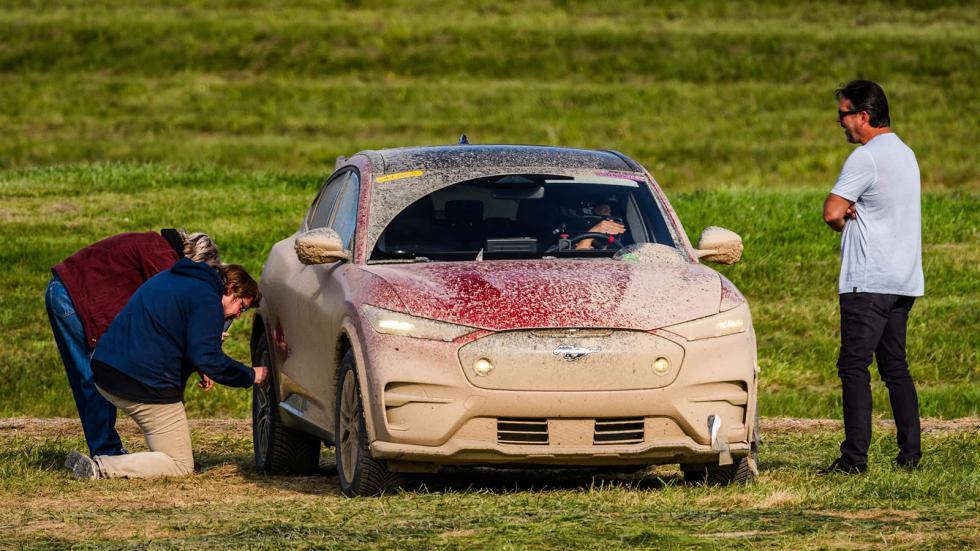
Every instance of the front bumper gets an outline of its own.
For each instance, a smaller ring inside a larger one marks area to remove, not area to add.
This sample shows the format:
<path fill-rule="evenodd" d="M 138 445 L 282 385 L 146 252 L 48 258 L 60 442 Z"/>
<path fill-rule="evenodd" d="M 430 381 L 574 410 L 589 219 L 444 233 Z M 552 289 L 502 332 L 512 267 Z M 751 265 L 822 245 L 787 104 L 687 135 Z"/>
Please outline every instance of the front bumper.
<path fill-rule="evenodd" d="M 438 464 L 501 464 L 606 465 L 669 463 L 705 463 L 718 461 L 720 451 L 709 430 L 708 420 L 712 415 L 722 421 L 716 440 L 724 440 L 734 456 L 750 452 L 751 430 L 756 404 L 756 360 L 754 335 L 750 326 L 745 333 L 689 342 L 675 335 L 658 331 L 656 335 L 682 350 L 683 361 L 669 373 L 670 381 L 657 388 L 636 388 L 638 379 L 626 367 L 619 383 L 604 382 L 595 390 L 584 390 L 566 381 L 554 386 L 567 390 L 543 390 L 540 383 L 525 383 L 534 389 L 512 389 L 477 387 L 461 361 L 470 342 L 438 342 L 366 332 L 362 344 L 369 392 L 364 393 L 371 411 L 373 439 L 369 447 L 372 457 L 397 462 L 418 462 Z"/>

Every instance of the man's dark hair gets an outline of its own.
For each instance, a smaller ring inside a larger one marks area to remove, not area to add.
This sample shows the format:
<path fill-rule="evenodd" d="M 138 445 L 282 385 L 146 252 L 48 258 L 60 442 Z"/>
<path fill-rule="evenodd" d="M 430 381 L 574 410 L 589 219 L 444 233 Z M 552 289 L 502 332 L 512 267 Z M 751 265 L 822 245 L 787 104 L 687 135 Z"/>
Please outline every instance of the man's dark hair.
<path fill-rule="evenodd" d="M 836 90 L 835 96 L 838 101 L 845 97 L 850 101 L 854 110 L 866 111 L 869 115 L 869 124 L 873 127 L 877 128 L 890 126 L 889 107 L 884 91 L 879 85 L 872 81 L 866 80 L 852 80 L 843 85 Z"/>

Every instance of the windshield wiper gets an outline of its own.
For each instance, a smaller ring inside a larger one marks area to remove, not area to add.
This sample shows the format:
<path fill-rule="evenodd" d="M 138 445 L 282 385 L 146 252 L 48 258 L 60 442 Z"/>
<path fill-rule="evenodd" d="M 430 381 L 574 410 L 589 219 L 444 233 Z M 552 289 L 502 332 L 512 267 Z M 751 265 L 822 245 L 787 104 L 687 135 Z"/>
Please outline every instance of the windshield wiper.
<path fill-rule="evenodd" d="M 417 256 L 415 257 L 392 258 L 382 259 L 377 259 L 369 260 L 369 264 L 403 264 L 421 262 L 432 262 L 432 260 L 424 256 Z"/>

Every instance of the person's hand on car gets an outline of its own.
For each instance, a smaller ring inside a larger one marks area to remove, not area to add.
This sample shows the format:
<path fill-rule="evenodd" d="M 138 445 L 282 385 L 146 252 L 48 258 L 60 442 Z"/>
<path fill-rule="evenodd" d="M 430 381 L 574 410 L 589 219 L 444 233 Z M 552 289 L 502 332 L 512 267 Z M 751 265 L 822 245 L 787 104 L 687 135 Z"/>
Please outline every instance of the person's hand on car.
<path fill-rule="evenodd" d="M 255 372 L 255 377 L 254 384 L 259 385 L 264 384 L 268 376 L 268 368 L 263 366 L 258 366 L 253 368 Z"/>
<path fill-rule="evenodd" d="M 214 386 L 214 382 L 211 378 L 204 374 L 200 372 L 201 379 L 198 383 L 199 388 L 200 388 L 206 392 L 211 390 Z"/>

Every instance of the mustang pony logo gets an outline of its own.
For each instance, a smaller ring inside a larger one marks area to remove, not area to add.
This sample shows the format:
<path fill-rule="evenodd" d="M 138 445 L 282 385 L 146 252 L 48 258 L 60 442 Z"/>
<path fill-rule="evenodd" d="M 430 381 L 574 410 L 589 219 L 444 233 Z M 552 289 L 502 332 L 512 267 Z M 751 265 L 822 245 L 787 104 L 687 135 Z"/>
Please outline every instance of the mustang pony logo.
<path fill-rule="evenodd" d="M 565 344 L 561 344 L 553 352 L 554 355 L 562 355 L 562 359 L 569 362 L 576 361 L 589 354 L 602 351 L 600 347 L 586 348 Z"/>

